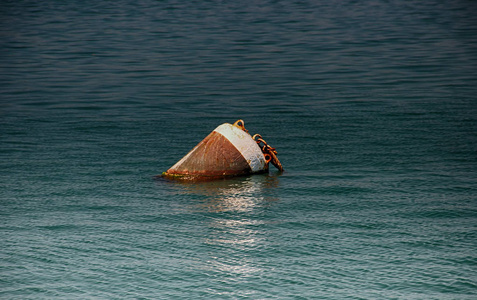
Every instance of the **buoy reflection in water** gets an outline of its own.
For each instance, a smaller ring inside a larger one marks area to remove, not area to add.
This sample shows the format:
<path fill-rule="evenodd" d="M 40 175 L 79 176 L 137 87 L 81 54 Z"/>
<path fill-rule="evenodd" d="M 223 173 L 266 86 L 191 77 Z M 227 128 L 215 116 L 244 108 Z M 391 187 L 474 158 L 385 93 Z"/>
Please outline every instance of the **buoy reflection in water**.
<path fill-rule="evenodd" d="M 212 277 L 217 277 L 223 283 L 229 285 L 235 285 L 252 280 L 256 277 L 264 275 L 267 271 L 266 261 L 256 259 L 259 252 L 270 247 L 270 225 L 274 220 L 266 217 L 264 211 L 279 200 L 276 194 L 276 190 L 280 183 L 278 174 L 267 174 L 216 181 L 193 183 L 173 182 L 182 192 L 199 196 L 198 203 L 192 203 L 189 208 L 195 212 L 202 212 L 204 215 L 201 247 L 205 247 L 207 254 L 203 260 L 197 261 L 196 268 Z M 218 294 L 225 296 L 233 291 L 225 290 Z M 243 290 L 244 295 L 248 294 L 247 290 Z"/>
<path fill-rule="evenodd" d="M 198 195 L 201 200 L 199 203 L 192 203 L 190 208 L 195 211 L 199 210 L 211 212 L 220 212 L 233 211 L 242 212 L 251 211 L 256 207 L 268 206 L 273 202 L 278 200 L 274 188 L 278 187 L 280 172 L 273 174 L 255 175 L 251 176 L 232 178 L 222 180 L 205 182 L 173 182 L 172 184 L 183 193 Z"/>

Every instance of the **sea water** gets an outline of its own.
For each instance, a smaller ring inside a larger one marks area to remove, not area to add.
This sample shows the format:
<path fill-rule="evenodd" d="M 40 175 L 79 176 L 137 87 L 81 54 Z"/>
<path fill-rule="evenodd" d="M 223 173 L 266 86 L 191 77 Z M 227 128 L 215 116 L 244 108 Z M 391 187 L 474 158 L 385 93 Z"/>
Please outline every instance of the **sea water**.
<path fill-rule="evenodd" d="M 44 1 L 1 1 L 0 12 L 0 299 L 477 299 L 477 4 L 472 1 L 270 1 Z M 177 183 L 153 178 L 173 165 L 218 125 L 242 119 L 251 134 L 259 133 L 277 152 L 286 172 L 280 173 L 272 167 L 269 174 L 198 183 Z"/>

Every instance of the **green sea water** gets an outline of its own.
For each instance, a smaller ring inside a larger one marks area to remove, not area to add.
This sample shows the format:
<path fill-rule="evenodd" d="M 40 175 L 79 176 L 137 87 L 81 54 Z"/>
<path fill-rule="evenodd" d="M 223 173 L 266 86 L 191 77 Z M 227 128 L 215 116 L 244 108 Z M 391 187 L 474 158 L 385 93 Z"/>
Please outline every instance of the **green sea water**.
<path fill-rule="evenodd" d="M 477 4 L 471 1 L 190 1 L 1 1 L 0 12 L 0 299 L 476 299 L 477 293 Z M 276 150 L 286 172 L 271 169 L 269 174 L 198 183 L 182 183 L 153 179 L 180 159 L 218 125 L 242 119 L 251 134 L 259 133 Z"/>

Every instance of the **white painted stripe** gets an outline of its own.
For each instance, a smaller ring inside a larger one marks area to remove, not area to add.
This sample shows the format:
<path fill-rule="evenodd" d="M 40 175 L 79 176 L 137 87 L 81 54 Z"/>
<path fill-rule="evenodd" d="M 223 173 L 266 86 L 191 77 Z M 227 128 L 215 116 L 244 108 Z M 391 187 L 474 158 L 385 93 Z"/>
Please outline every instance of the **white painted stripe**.
<path fill-rule="evenodd" d="M 266 163 L 265 158 L 260 148 L 257 144 L 248 133 L 239 128 L 228 123 L 226 123 L 217 127 L 214 131 L 222 135 L 230 141 L 234 146 L 242 155 L 245 159 L 251 168 L 253 172 L 257 172 L 265 170 Z"/>

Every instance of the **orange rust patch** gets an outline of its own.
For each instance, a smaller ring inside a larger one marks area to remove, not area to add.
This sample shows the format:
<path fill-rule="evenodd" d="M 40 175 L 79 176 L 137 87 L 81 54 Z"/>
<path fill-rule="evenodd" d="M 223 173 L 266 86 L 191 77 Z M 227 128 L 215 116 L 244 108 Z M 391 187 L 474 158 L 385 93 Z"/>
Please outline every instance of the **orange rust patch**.
<path fill-rule="evenodd" d="M 180 175 L 197 176 L 230 176 L 250 174 L 252 171 L 248 163 L 242 155 L 233 145 L 230 141 L 220 134 L 214 131 L 213 131 L 193 149 L 188 158 L 178 166 L 171 168 L 165 172 L 165 176 L 176 176 Z"/>

